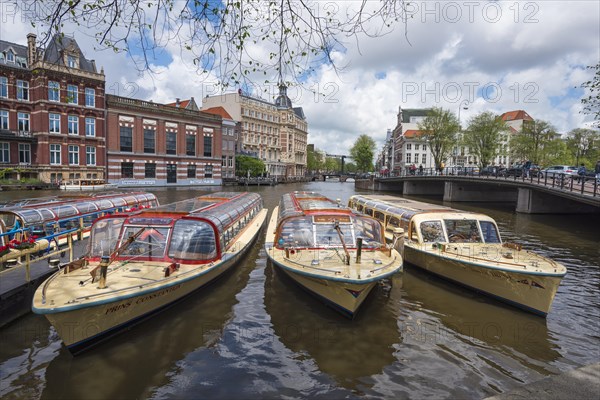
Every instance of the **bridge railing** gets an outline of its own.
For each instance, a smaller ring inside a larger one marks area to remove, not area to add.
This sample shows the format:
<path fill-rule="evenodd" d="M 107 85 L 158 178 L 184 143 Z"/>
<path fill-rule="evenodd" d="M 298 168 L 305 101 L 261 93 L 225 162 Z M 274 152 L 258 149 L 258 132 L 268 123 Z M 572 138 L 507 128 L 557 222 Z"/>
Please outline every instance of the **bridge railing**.
<path fill-rule="evenodd" d="M 375 178 L 382 179 L 404 177 L 421 177 L 425 176 L 430 177 L 457 176 L 462 178 L 485 179 L 493 179 L 518 182 L 529 183 L 588 196 L 600 197 L 600 177 L 574 175 L 559 173 L 544 173 L 541 171 L 531 171 L 528 175 L 518 172 L 521 170 L 509 170 L 500 168 L 486 169 L 482 171 L 476 167 L 447 167 L 441 170 L 433 168 L 425 168 L 407 169 L 403 170 L 399 173 L 395 171 L 386 174 L 378 173 Z"/>

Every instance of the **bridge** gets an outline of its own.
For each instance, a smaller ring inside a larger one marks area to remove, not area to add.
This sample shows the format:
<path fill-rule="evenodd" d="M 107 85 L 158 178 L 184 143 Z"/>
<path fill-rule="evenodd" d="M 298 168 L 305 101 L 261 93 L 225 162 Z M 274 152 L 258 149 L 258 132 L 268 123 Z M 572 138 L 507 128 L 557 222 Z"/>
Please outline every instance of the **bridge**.
<path fill-rule="evenodd" d="M 443 175 L 431 170 L 425 170 L 423 174 L 382 177 L 376 177 L 366 180 L 356 180 L 355 186 L 359 189 L 394 191 L 407 195 L 442 195 L 444 201 L 457 202 L 510 202 L 515 203 L 517 212 L 534 214 L 543 213 L 600 213 L 600 184 L 592 177 L 588 177 L 583 184 L 577 181 L 577 176 L 572 178 L 563 176 L 549 177 L 520 177 L 464 175 Z"/>

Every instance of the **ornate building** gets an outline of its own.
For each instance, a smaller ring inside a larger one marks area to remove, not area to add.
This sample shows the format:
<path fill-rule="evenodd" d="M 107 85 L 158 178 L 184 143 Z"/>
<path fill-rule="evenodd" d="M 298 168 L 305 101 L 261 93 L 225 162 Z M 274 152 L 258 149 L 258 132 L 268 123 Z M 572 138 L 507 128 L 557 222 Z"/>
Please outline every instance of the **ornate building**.
<path fill-rule="evenodd" d="M 45 49 L 36 49 L 36 35 L 28 34 L 26 46 L 0 40 L 0 169 L 13 171 L 8 177 L 19 179 L 25 177 L 35 178 L 47 183 L 70 179 L 88 178 L 105 179 L 104 99 L 105 81 L 104 71 L 97 72 L 95 61 L 86 59 L 74 38 L 56 34 Z"/>

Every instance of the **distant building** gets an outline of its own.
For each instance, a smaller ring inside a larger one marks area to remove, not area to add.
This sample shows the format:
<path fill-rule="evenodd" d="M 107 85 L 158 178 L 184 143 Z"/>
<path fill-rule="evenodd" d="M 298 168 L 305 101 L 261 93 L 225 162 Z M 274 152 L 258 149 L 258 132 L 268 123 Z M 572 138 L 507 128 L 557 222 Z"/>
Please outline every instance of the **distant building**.
<path fill-rule="evenodd" d="M 111 95 L 106 95 L 107 108 L 108 180 L 121 186 L 189 186 L 222 185 L 221 163 L 222 149 L 221 138 L 222 120 L 220 116 L 199 111 L 193 98 L 184 105 L 178 101 L 169 105 Z"/>
<path fill-rule="evenodd" d="M 16 168 L 7 178 L 35 178 L 47 183 L 83 178 L 104 179 L 106 166 L 105 153 L 104 105 L 105 77 L 103 71 L 98 72 L 94 60 L 86 59 L 74 38 L 56 34 L 45 49 L 37 49 L 35 34 L 27 34 L 27 47 L 0 40 L 0 168 Z"/>
<path fill-rule="evenodd" d="M 397 126 L 392 130 L 393 142 L 393 166 L 392 173 L 398 174 L 402 171 L 406 171 L 407 166 L 414 164 L 418 167 L 423 165 L 423 168 L 434 168 L 434 163 L 433 158 L 427 142 L 422 138 L 423 132 L 418 129 L 418 124 L 420 124 L 432 109 L 408 109 L 404 110 L 400 106 L 397 116 Z"/>
<path fill-rule="evenodd" d="M 224 108 L 219 106 L 219 107 L 204 109 L 203 112 L 220 116 L 222 119 L 222 163 L 221 170 L 223 178 L 232 179 L 236 176 L 235 172 L 236 162 L 235 155 L 239 145 L 238 141 L 240 128 L 239 124 L 234 121 Z"/>
<path fill-rule="evenodd" d="M 292 106 L 291 101 L 287 95 L 285 86 L 281 84 L 279 95 L 274 103 L 243 94 L 241 91 L 203 98 L 203 110 L 218 107 L 223 107 L 235 122 L 240 123 L 241 128 L 240 137 L 241 145 L 237 154 L 250 155 L 259 158 L 265 163 L 267 172 L 271 177 L 288 177 L 303 176 L 306 172 L 306 151 L 308 127 L 302 108 Z"/>

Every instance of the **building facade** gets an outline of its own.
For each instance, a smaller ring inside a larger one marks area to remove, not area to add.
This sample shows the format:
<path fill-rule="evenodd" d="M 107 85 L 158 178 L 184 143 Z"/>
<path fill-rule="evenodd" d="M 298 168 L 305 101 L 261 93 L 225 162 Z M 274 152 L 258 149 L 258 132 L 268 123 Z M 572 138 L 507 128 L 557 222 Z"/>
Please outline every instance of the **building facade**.
<path fill-rule="evenodd" d="M 104 110 L 105 77 L 103 71 L 98 72 L 94 60 L 87 60 L 74 38 L 56 34 L 45 49 L 36 49 L 36 35 L 28 34 L 26 46 L 0 40 L 0 169 L 13 171 L 4 178 L 34 178 L 46 183 L 56 183 L 63 180 L 86 179 L 105 179 L 106 153 Z"/>
<path fill-rule="evenodd" d="M 431 109 L 408 109 L 404 110 L 400 106 L 397 116 L 397 126 L 392 130 L 393 142 L 393 158 L 392 174 L 400 174 L 413 164 L 417 167 L 430 168 L 434 168 L 434 161 L 430 149 L 426 142 L 422 137 L 422 133 L 418 128 L 418 124 L 423 121 Z"/>
<path fill-rule="evenodd" d="M 222 185 L 221 165 L 222 161 L 222 140 L 221 136 L 222 120 L 220 116 L 201 112 L 196 108 L 161 104 L 106 94 L 107 116 L 107 150 L 108 182 L 117 183 L 120 187 L 135 186 L 189 186 Z"/>
<path fill-rule="evenodd" d="M 222 119 L 222 164 L 221 169 L 223 179 L 232 180 L 235 178 L 236 164 L 236 159 L 235 157 L 239 144 L 238 145 L 240 126 L 232 118 L 223 107 L 214 107 L 203 110 L 206 113 L 220 116 Z"/>
<path fill-rule="evenodd" d="M 241 126 L 239 141 L 240 145 L 237 153 L 249 155 L 259 158 L 265 163 L 267 174 L 272 177 L 286 178 L 303 176 L 306 172 L 306 152 L 308 125 L 302 109 L 292 107 L 291 102 L 283 89 L 283 96 L 280 89 L 279 103 L 272 103 L 237 92 L 207 97 L 203 99 L 202 110 L 217 107 L 223 107 L 235 122 Z"/>

